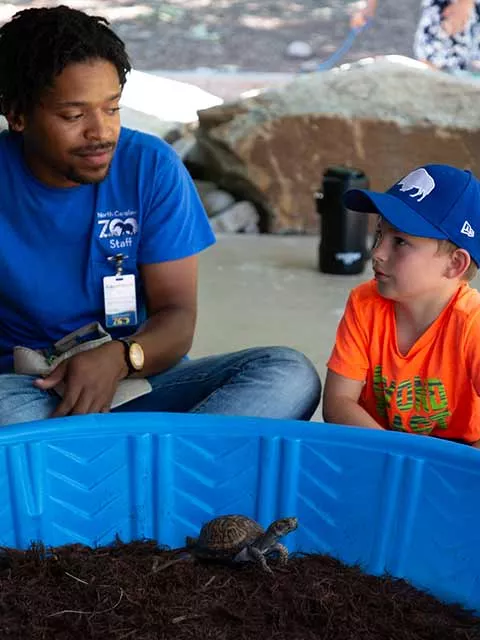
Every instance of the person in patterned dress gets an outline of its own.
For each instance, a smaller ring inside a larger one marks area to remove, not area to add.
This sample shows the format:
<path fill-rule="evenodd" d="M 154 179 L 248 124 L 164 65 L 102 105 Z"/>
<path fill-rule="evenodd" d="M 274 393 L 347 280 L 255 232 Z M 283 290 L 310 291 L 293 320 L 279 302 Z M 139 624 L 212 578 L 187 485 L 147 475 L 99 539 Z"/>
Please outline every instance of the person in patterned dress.
<path fill-rule="evenodd" d="M 477 67 L 480 59 L 480 0 L 422 0 L 420 17 L 414 39 L 413 50 L 415 58 L 434 68 L 450 72 L 469 70 Z M 374 17 L 377 7 L 377 0 L 367 0 L 365 7 L 353 13 L 351 19 L 351 27 L 362 27 L 367 20 Z"/>

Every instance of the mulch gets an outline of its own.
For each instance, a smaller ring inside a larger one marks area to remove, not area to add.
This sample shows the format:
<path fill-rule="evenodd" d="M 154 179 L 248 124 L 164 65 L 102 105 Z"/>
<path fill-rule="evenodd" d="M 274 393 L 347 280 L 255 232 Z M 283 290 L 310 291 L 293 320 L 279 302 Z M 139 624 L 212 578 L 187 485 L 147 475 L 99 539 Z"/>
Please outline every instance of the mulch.
<path fill-rule="evenodd" d="M 0 561 L 0 638 L 64 640 L 103 639 L 128 640 L 267 640 L 467 640 L 480 638 L 480 618 L 456 605 L 447 605 L 411 586 L 403 580 L 365 575 L 356 567 L 348 567 L 331 557 L 319 555 L 297 555 L 283 568 L 272 561 L 273 577 L 251 564 L 227 566 L 184 559 L 148 540 L 124 544 L 118 540 L 112 546 L 93 549 L 82 545 L 71 545 L 50 549 L 34 544 L 26 551 L 6 550 Z"/>

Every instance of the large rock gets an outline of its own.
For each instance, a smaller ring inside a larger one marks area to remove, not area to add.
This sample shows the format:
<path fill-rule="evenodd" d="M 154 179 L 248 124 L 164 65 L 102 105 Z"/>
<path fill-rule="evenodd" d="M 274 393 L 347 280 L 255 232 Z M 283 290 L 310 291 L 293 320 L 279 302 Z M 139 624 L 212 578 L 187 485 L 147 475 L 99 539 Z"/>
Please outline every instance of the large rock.
<path fill-rule="evenodd" d="M 134 111 L 139 112 L 166 122 L 178 122 L 185 123 L 196 122 L 198 110 L 222 104 L 222 99 L 194 85 L 149 73 L 132 69 L 127 78 L 121 97 L 121 105 Z"/>
<path fill-rule="evenodd" d="M 139 71 L 132 69 L 127 78 L 120 102 L 122 109 L 121 113 L 122 125 L 161 137 L 172 143 L 182 136 L 175 148 L 182 160 L 195 141 L 191 142 L 188 136 L 188 128 L 191 123 L 196 123 L 198 118 L 197 113 L 198 109 L 206 109 L 223 103 L 222 99 L 194 85 L 149 73 Z"/>
<path fill-rule="evenodd" d="M 256 97 L 199 111 L 199 127 L 196 132 L 197 142 L 208 161 L 207 178 L 235 194 L 238 199 L 251 199 L 261 210 L 261 230 L 313 232 L 318 229 L 318 217 L 315 211 L 314 194 L 322 184 L 322 175 L 327 166 L 341 164 L 362 169 L 368 175 L 372 189 L 384 189 L 417 165 L 429 162 L 448 163 L 480 173 L 480 83 L 431 70 L 409 59 L 386 58 L 366 64 L 347 65 L 331 71 L 300 76 L 284 88 L 263 93 Z"/>
<path fill-rule="evenodd" d="M 214 232 L 222 232 L 235 233 L 239 232 L 250 233 L 258 233 L 258 213 L 255 207 L 251 202 L 244 201 L 242 202 L 237 202 L 227 209 L 210 219 L 212 228 Z"/>

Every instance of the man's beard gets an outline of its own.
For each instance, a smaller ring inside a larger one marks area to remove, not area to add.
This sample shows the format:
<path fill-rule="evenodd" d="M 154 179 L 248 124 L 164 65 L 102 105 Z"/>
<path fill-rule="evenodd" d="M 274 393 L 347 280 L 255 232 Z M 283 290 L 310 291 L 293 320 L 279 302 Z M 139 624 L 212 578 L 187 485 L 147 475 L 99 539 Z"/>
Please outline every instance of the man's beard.
<path fill-rule="evenodd" d="M 110 170 L 111 164 L 111 160 L 108 165 L 105 169 L 103 175 L 96 177 L 88 177 L 77 172 L 73 167 L 69 167 L 64 174 L 65 178 L 72 182 L 83 185 L 92 184 L 97 184 L 103 181 L 107 176 Z"/>
<path fill-rule="evenodd" d="M 111 142 L 93 145 L 89 145 L 88 147 L 77 148 L 72 150 L 72 153 L 81 157 L 90 152 L 105 151 L 111 151 L 112 153 L 110 160 L 101 177 L 96 178 L 88 177 L 84 174 L 77 172 L 73 166 L 68 167 L 64 175 L 69 180 L 81 184 L 96 184 L 102 182 L 106 177 L 110 169 L 111 163 L 113 159 L 113 154 L 117 143 Z"/>

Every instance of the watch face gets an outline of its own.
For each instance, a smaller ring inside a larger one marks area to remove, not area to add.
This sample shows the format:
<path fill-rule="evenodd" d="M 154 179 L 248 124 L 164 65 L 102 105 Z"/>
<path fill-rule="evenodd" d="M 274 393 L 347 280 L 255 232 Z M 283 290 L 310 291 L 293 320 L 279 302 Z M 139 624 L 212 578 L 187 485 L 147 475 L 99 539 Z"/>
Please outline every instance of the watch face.
<path fill-rule="evenodd" d="M 138 371 L 142 369 L 144 364 L 144 353 L 142 347 L 137 343 L 131 343 L 129 349 L 129 354 L 131 363 L 134 369 Z"/>

